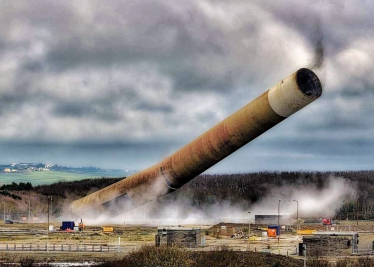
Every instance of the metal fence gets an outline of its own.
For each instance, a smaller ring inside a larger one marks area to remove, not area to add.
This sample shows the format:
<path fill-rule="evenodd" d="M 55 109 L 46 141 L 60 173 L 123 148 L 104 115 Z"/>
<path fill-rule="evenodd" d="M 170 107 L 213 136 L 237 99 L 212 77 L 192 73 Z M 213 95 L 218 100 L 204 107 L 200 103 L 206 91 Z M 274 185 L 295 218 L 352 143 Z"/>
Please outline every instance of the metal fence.
<path fill-rule="evenodd" d="M 126 246 L 126 247 L 115 245 L 86 244 L 48 244 L 46 243 L 42 244 L 20 243 L 6 243 L 4 244 L 0 244 L 0 251 L 49 251 L 54 252 L 52 251 L 61 252 L 113 252 L 130 251 L 137 250 L 137 246 Z"/>

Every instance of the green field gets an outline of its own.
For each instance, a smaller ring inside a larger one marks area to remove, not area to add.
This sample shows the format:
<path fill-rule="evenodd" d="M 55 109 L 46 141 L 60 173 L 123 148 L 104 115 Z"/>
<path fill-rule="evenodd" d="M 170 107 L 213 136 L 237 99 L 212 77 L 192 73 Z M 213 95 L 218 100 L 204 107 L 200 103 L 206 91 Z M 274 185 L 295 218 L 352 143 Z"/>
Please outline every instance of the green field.
<path fill-rule="evenodd" d="M 0 173 L 0 185 L 5 184 L 9 184 L 13 182 L 19 183 L 24 181 L 24 183 L 29 182 L 34 186 L 45 184 L 51 184 L 60 181 L 72 181 L 81 180 L 89 178 L 95 178 L 95 176 L 87 174 L 74 173 L 66 172 L 54 171 L 34 171 L 30 172 L 12 173 Z"/>

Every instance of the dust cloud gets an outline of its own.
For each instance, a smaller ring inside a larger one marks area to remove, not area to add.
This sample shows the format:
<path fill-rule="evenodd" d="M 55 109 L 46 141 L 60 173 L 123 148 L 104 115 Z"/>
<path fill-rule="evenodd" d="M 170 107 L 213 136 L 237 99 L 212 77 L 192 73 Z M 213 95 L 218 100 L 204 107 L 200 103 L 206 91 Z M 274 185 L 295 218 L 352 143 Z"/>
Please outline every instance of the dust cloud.
<path fill-rule="evenodd" d="M 356 195 L 356 185 L 349 180 L 342 178 L 330 176 L 326 182 L 325 187 L 319 189 L 317 185 L 311 185 L 309 186 L 304 184 L 296 185 L 287 184 L 280 187 L 273 188 L 270 192 L 267 197 L 252 207 L 253 214 L 277 214 L 278 210 L 278 201 L 281 200 L 280 205 L 280 213 L 287 213 L 296 215 L 297 209 L 296 202 L 290 202 L 290 200 L 297 200 L 299 207 L 299 217 L 306 218 L 314 217 L 321 218 L 333 217 L 338 209 L 344 204 L 344 202 L 352 198 Z"/>
<path fill-rule="evenodd" d="M 143 224 L 159 226 L 164 225 L 184 225 L 189 224 L 210 225 L 222 222 L 247 223 L 249 219 L 254 223 L 254 216 L 262 214 L 277 214 L 278 210 L 278 201 L 281 200 L 280 205 L 280 214 L 289 214 L 296 218 L 296 203 L 289 200 L 297 200 L 299 205 L 299 218 L 329 218 L 333 217 L 338 209 L 347 201 L 356 195 L 356 185 L 349 180 L 342 178 L 330 176 L 322 188 L 316 184 L 310 185 L 305 185 L 305 183 L 285 184 L 281 186 L 271 188 L 268 194 L 258 202 L 251 205 L 249 214 L 243 203 L 231 203 L 224 201 L 223 202 L 196 207 L 192 205 L 192 201 L 179 198 L 175 199 L 171 198 L 166 201 L 153 201 L 115 217 L 108 216 L 97 212 L 93 218 L 86 218 L 86 223 L 99 225 L 106 224 Z"/>

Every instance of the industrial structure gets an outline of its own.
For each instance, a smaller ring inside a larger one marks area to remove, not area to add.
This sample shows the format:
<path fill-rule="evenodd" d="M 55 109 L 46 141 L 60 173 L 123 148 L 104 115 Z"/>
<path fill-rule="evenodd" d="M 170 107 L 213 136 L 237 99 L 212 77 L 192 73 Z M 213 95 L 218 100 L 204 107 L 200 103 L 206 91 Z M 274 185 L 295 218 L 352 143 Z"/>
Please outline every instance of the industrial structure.
<path fill-rule="evenodd" d="M 358 246 L 359 240 L 359 236 L 357 232 L 351 231 L 315 231 L 312 236 L 303 236 L 303 243 L 299 243 L 299 255 L 303 256 L 304 251 L 301 248 L 303 244 L 306 244 L 307 254 L 311 256 L 328 256 L 349 255 L 357 253 Z"/>
<path fill-rule="evenodd" d="M 225 223 L 222 223 L 215 225 L 211 228 L 213 235 L 226 236 L 244 236 L 243 231 L 244 233 L 243 229 L 249 230 L 248 229 L 248 224 L 243 224 Z"/>
<path fill-rule="evenodd" d="M 101 213 L 108 213 L 113 216 L 137 207 L 176 190 L 229 155 L 321 96 L 322 92 L 322 86 L 316 74 L 308 69 L 302 68 L 283 80 L 235 113 L 218 124 L 173 154 L 154 166 L 128 177 L 118 182 L 73 202 L 70 206 L 72 213 L 80 216 Z"/>
<path fill-rule="evenodd" d="M 293 221 L 290 215 L 291 214 L 282 214 L 278 215 L 276 214 L 258 215 L 256 213 L 255 218 L 255 224 L 264 224 L 268 225 L 272 224 L 274 225 L 278 223 L 278 218 L 279 220 L 280 225 L 292 225 L 293 223 Z"/>
<path fill-rule="evenodd" d="M 169 228 L 159 228 L 156 237 L 155 235 L 155 240 L 156 246 L 169 246 L 186 247 L 193 248 L 205 246 L 205 237 L 202 233 L 201 228 L 194 228 L 174 227 Z"/>

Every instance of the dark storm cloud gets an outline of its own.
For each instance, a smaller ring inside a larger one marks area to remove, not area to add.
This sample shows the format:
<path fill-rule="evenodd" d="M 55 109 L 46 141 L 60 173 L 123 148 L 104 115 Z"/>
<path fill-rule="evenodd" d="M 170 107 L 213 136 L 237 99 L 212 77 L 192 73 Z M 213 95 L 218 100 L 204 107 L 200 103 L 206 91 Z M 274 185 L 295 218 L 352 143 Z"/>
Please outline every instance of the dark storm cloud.
<path fill-rule="evenodd" d="M 374 126 L 373 92 L 374 24 L 372 13 L 374 3 L 367 1 L 305 1 L 291 0 L 275 2 L 251 1 L 224 1 L 195 0 L 170 2 L 165 0 L 147 1 L 44 1 L 38 0 L 25 2 L 5 0 L 0 3 L 0 114 L 6 126 L 0 130 L 0 141 L 8 142 L 96 144 L 101 143 L 142 142 L 152 150 L 157 142 L 166 142 L 174 149 L 174 144 L 186 143 L 300 67 L 312 67 L 322 80 L 325 92 L 320 100 L 295 115 L 264 137 L 263 152 L 274 150 L 273 155 L 287 154 L 291 155 L 303 155 L 307 151 L 313 156 L 329 155 L 336 158 L 340 155 L 359 155 L 361 150 L 366 155 L 371 155 L 367 147 L 373 146 Z"/>

